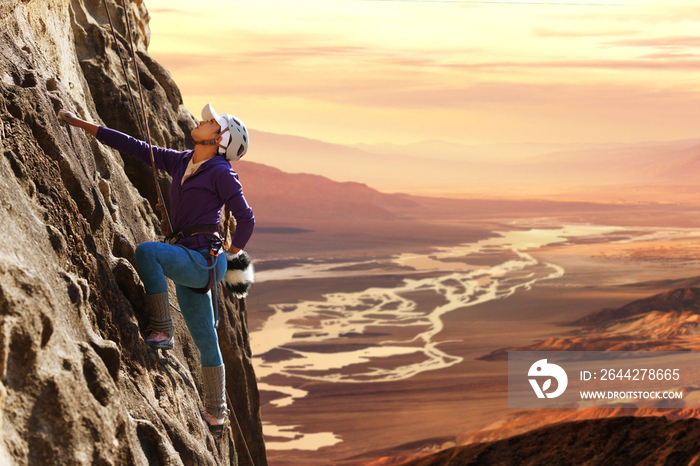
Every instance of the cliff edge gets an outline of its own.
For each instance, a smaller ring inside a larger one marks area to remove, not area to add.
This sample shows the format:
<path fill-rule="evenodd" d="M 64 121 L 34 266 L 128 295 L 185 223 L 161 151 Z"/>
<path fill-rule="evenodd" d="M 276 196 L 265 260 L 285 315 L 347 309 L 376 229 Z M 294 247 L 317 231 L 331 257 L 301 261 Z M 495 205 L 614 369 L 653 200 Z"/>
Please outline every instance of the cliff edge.
<path fill-rule="evenodd" d="M 136 89 L 134 63 L 130 61 L 127 86 L 116 50 L 128 51 L 127 12 L 137 48 L 136 58 L 154 144 L 183 149 L 194 123 L 169 73 L 147 54 L 149 14 L 141 1 L 122 2 L 106 1 L 118 34 L 115 44 L 102 0 L 0 0 L 0 231 L 0 465 L 246 465 L 251 463 L 233 418 L 222 439 L 213 439 L 200 417 L 202 388 L 199 355 L 180 315 L 174 311 L 176 350 L 165 355 L 147 348 L 142 334 L 148 319 L 144 311 L 144 291 L 135 268 L 134 249 L 140 242 L 156 240 L 158 217 L 154 214 L 155 190 L 150 170 L 56 119 L 56 112 L 63 107 L 86 119 L 139 137 L 138 123 L 130 103 L 129 88 Z M 219 288 L 220 343 L 227 371 L 227 389 L 255 466 L 266 465 L 258 396 L 247 331 L 245 303 Z M 164 195 L 170 186 L 167 175 L 159 174 Z M 177 301 L 171 284 L 171 303 Z"/>

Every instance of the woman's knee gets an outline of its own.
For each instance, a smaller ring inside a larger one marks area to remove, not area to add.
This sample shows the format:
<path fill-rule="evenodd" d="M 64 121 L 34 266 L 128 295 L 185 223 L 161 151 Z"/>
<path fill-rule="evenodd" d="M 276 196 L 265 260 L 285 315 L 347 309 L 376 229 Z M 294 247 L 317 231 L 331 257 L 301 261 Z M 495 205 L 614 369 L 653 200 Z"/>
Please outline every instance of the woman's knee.
<path fill-rule="evenodd" d="M 153 245 L 158 243 L 149 242 L 145 242 L 138 245 L 135 251 L 135 257 L 137 264 L 143 264 L 150 260 L 154 254 L 154 249 Z"/>
<path fill-rule="evenodd" d="M 223 359 L 218 346 L 215 348 L 205 349 L 203 352 L 200 348 L 200 355 L 201 363 L 203 367 L 214 367 L 219 366 L 223 364 Z"/>

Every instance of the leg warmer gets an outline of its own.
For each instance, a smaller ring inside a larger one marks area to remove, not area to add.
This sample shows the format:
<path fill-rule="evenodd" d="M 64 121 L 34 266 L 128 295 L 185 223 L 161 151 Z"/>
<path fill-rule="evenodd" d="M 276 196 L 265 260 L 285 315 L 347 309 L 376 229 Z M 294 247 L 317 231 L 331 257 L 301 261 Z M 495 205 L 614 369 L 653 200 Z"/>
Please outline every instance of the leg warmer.
<path fill-rule="evenodd" d="M 227 413 L 225 391 L 225 370 L 224 365 L 210 367 L 202 367 L 202 371 L 204 390 L 204 407 L 206 412 L 218 419 L 224 418 Z"/>
<path fill-rule="evenodd" d="M 168 296 L 168 292 L 151 295 L 146 294 L 146 301 L 149 313 L 149 330 L 166 333 L 169 337 L 173 337 L 173 326 L 171 317 Z"/>

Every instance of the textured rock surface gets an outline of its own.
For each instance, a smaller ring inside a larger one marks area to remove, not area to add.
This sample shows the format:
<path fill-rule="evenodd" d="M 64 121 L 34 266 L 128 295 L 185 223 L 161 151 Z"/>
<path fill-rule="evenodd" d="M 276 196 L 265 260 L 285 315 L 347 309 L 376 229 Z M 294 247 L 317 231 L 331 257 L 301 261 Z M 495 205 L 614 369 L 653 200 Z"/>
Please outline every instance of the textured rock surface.
<path fill-rule="evenodd" d="M 179 314 L 175 313 L 177 350 L 163 355 L 146 347 L 141 331 L 148 320 L 143 311 L 143 289 L 135 269 L 134 250 L 137 244 L 154 239 L 158 221 L 154 213 L 155 190 L 150 169 L 120 156 L 85 134 L 56 120 L 55 113 L 61 108 L 138 137 L 139 129 L 115 47 L 126 50 L 128 37 L 121 2 L 107 2 L 118 33 L 115 45 L 102 1 L 25 0 L 0 2 L 0 282 L 0 464 L 143 465 L 250 464 L 234 422 L 221 440 L 213 440 L 200 417 L 202 387 L 198 353 Z M 255 378 L 250 357 L 244 303 L 220 292 L 222 321 L 219 331 L 227 372 L 227 389 L 257 466 L 266 464 Z M 183 149 L 193 122 L 169 73 L 147 55 L 148 14 L 142 2 L 127 3 L 137 49 L 137 63 L 144 89 L 152 137 L 156 144 Z M 135 75 L 130 62 L 129 83 L 135 89 Z M 166 194 L 169 180 L 164 177 L 161 187 Z"/>

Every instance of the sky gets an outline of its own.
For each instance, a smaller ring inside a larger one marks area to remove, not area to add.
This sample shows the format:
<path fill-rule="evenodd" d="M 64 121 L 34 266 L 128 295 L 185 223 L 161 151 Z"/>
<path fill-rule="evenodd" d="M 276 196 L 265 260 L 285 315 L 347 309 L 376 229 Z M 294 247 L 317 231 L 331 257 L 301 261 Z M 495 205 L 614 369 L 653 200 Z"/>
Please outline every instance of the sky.
<path fill-rule="evenodd" d="M 591 143 L 661 141 L 695 138 L 700 135 L 700 0 L 520 1 L 263 0 L 249 1 L 213 0 L 145 0 L 151 17 L 149 53 L 170 71 L 182 92 L 186 107 L 197 117 L 205 103 L 211 102 L 218 111 L 237 115 L 252 129 L 345 144 L 390 142 L 403 145 L 432 139 L 465 144 L 516 143 Z"/>

